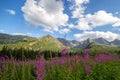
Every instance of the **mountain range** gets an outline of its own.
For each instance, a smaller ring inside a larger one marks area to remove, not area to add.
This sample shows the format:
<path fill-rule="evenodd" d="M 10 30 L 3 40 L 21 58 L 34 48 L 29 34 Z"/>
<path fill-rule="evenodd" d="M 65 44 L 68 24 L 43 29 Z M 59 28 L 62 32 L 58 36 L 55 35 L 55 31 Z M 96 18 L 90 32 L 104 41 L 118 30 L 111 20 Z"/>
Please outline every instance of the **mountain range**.
<path fill-rule="evenodd" d="M 40 38 L 36 38 L 27 36 L 18 35 L 14 35 L 4 34 L 0 33 L 0 48 L 1 50 L 3 46 L 6 45 L 13 48 L 18 48 L 22 47 L 30 49 L 39 50 L 37 49 L 42 50 L 60 50 L 65 46 L 55 38 L 49 35 L 44 36 Z"/>
<path fill-rule="evenodd" d="M 116 40 L 110 42 L 104 39 L 105 38 L 100 38 L 92 39 L 88 38 L 88 39 L 80 42 L 75 40 L 71 40 L 71 41 L 61 38 L 58 38 L 58 40 L 66 46 L 68 46 L 70 48 L 90 48 L 90 46 L 93 42 L 94 43 L 97 45 L 107 46 L 116 47 L 120 47 L 120 40 L 116 39 Z"/>
<path fill-rule="evenodd" d="M 6 44 L 12 47 L 21 47 L 25 46 L 23 47 L 27 48 L 40 49 L 44 50 L 48 49 L 49 50 L 53 49 L 51 50 L 56 50 L 61 49 L 66 46 L 66 47 L 71 48 L 75 48 L 79 49 L 84 48 L 91 48 L 91 46 L 93 43 L 97 45 L 106 46 L 116 47 L 120 47 L 120 40 L 117 40 L 117 39 L 113 41 L 110 42 L 104 39 L 105 38 L 101 38 L 91 39 L 89 38 L 85 40 L 80 42 L 81 41 L 73 40 L 67 40 L 63 38 L 55 38 L 50 35 L 48 35 L 38 38 L 31 37 L 27 36 L 19 35 L 12 35 L 0 33 L 0 47 L 1 47 Z"/>

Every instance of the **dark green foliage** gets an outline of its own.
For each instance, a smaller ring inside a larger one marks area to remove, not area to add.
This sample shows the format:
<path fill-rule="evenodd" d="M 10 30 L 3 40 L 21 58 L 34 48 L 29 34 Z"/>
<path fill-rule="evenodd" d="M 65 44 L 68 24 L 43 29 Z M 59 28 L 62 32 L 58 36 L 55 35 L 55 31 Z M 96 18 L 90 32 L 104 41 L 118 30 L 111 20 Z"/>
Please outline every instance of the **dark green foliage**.
<path fill-rule="evenodd" d="M 13 60 L 9 60 L 9 62 L 2 62 L 4 63 L 4 67 L 3 71 L 0 72 L 0 80 L 35 80 L 36 77 L 34 73 L 35 67 L 34 63 L 30 62 L 32 63 L 28 62 L 21 62 L 17 61 L 19 62 Z"/>
<path fill-rule="evenodd" d="M 90 55 L 91 56 L 87 59 L 83 56 L 85 56 L 83 50 L 74 50 L 68 51 L 66 55 L 61 55 L 61 53 L 59 50 L 58 52 L 54 51 L 46 50 L 41 52 L 40 50 L 36 51 L 31 49 L 19 48 L 11 48 L 5 45 L 0 53 L 0 56 L 4 56 L 6 59 L 6 61 L 0 61 L 0 80 L 36 80 L 38 76 L 35 74 L 35 70 L 37 70 L 37 67 L 43 65 L 43 64 L 38 64 L 38 65 L 35 63 L 39 61 L 44 63 L 45 66 L 43 68 L 46 74 L 43 79 L 44 80 L 120 80 L 120 61 L 119 59 L 100 62 L 97 62 L 95 57 L 93 57 Z M 87 74 L 86 67 L 89 66 L 90 66 L 90 72 L 91 73 Z M 99 52 L 98 49 L 94 50 L 93 48 L 93 52 L 96 54 L 94 55 L 99 54 L 94 52 L 97 51 Z M 44 60 L 40 59 L 43 55 L 46 60 Z M 119 50 L 115 50 L 118 55 Z M 108 54 L 108 52 L 104 53 L 107 54 Z M 40 69 L 41 71 L 41 67 L 39 67 Z M 92 53 L 91 51 L 90 54 Z M 82 61 L 79 61 L 80 60 Z"/>
<path fill-rule="evenodd" d="M 26 36 L 23 36 L 19 35 L 15 36 L 6 34 L 0 33 L 0 44 L 10 44 L 20 42 L 28 42 L 24 39 L 29 37 Z"/>
<path fill-rule="evenodd" d="M 46 60 L 51 59 L 55 57 L 61 57 L 61 55 L 62 57 L 61 52 L 57 51 L 58 52 L 54 51 L 47 50 L 43 51 L 44 55 L 44 57 Z"/>
<path fill-rule="evenodd" d="M 105 46 L 101 45 L 91 44 L 90 53 L 90 55 L 95 56 L 99 54 L 99 53 L 103 53 L 107 54 L 120 56 L 120 48 L 116 47 Z"/>
<path fill-rule="evenodd" d="M 11 47 L 9 45 L 5 45 L 0 52 L 0 56 L 3 56 L 7 58 L 12 58 L 13 56 L 13 58 L 22 60 L 27 59 L 32 59 L 41 58 L 41 56 L 45 57 L 43 58 L 47 60 L 55 57 L 61 57 L 61 51 L 59 50 L 42 50 L 40 49 L 36 50 L 32 48 L 24 47 L 25 46 L 17 48 Z M 94 57 L 100 54 L 101 53 L 103 53 L 113 55 L 120 56 L 120 48 L 111 47 L 99 46 L 95 45 L 97 46 L 95 46 L 89 49 L 90 51 L 90 56 L 94 56 Z M 68 48 L 67 53 L 67 55 L 72 56 L 76 55 L 80 55 L 83 56 L 84 54 L 82 49 L 73 49 L 69 50 Z"/>
<path fill-rule="evenodd" d="M 120 80 L 120 63 L 115 61 L 110 61 L 105 63 L 100 64 L 102 63 L 97 63 L 95 67 L 96 68 L 93 68 L 89 77 L 90 80 Z"/>
<path fill-rule="evenodd" d="M 3 46 L 2 50 L 0 52 L 0 56 L 4 56 L 6 58 L 14 58 L 18 60 L 32 59 L 41 58 L 43 56 L 45 60 L 46 58 L 46 60 L 54 58 L 55 56 L 60 57 L 61 57 L 61 52 L 59 51 L 55 51 L 45 50 L 43 51 L 30 49 L 26 49 L 22 47 L 20 48 L 12 48 L 7 46 Z"/>
<path fill-rule="evenodd" d="M 19 58 L 19 60 L 30 59 L 36 59 L 37 55 L 38 55 L 38 51 L 37 51 L 30 49 L 18 48 L 20 49 L 16 48 L 12 49 L 14 48 L 11 48 L 7 47 L 9 46 L 4 46 L 0 53 L 0 56 L 3 56 L 7 58 L 14 58 L 18 60 Z"/>
<path fill-rule="evenodd" d="M 89 76 L 87 73 L 86 75 L 85 68 L 86 67 L 84 62 L 77 63 L 79 62 L 73 63 L 75 65 L 74 68 L 66 64 L 69 64 L 67 63 L 55 66 L 52 66 L 52 64 L 46 65 L 50 67 L 51 66 L 53 67 L 49 68 L 51 69 L 46 71 L 47 75 L 44 79 L 45 80 L 120 80 L 120 65 L 119 61 L 107 61 L 109 62 L 101 63 L 97 62 L 94 66 L 93 65 L 90 71 L 90 72 Z M 89 63 L 91 63 L 90 61 Z"/>

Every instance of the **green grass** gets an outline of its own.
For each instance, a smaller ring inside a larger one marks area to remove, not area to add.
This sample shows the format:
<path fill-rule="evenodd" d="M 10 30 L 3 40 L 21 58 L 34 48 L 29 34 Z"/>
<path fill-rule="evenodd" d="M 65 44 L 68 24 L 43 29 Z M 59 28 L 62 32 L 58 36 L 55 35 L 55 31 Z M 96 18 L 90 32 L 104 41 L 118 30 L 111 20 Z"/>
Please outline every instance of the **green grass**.
<path fill-rule="evenodd" d="M 58 40 L 49 36 L 46 36 L 38 39 L 36 38 L 25 38 L 25 41 L 23 42 L 20 41 L 15 43 L 7 44 L 0 44 L 0 51 L 4 45 L 6 45 L 11 48 L 21 48 L 22 47 L 28 49 L 41 50 L 42 51 L 46 50 L 59 51 L 64 47 Z"/>
<path fill-rule="evenodd" d="M 0 72 L 0 80 L 35 80 L 35 76 L 34 72 L 35 68 L 35 64 L 33 62 L 29 63 L 31 62 L 23 62 L 19 61 L 17 62 L 10 60 L 12 61 L 1 63 L 3 67 L 4 66 L 2 70 Z"/>
<path fill-rule="evenodd" d="M 63 63 L 54 63 L 55 59 L 48 61 L 44 61 L 45 66 L 43 67 L 46 74 L 43 78 L 45 78 L 42 80 L 120 80 L 120 61 L 109 61 L 101 63 L 99 62 L 91 63 L 91 60 L 78 62 L 76 59 L 77 59 L 77 55 L 76 57 L 72 58 L 76 60 L 76 61 L 71 62 L 67 61 Z M 41 70 L 41 68 L 36 69 L 36 62 L 35 60 L 31 61 L 18 61 L 18 62 L 14 60 L 10 60 L 5 62 L 0 62 L 0 65 L 1 63 L 3 67 L 4 66 L 2 70 L 0 70 L 0 80 L 35 80 L 37 79 L 37 75 L 33 72 L 36 70 Z M 87 66 L 91 66 L 90 73 L 88 74 L 86 74 L 86 68 Z M 69 58 L 65 57 L 65 58 L 69 60 Z M 36 61 L 40 61 L 42 60 L 38 60 Z M 56 60 L 60 60 L 60 57 L 59 59 Z"/>

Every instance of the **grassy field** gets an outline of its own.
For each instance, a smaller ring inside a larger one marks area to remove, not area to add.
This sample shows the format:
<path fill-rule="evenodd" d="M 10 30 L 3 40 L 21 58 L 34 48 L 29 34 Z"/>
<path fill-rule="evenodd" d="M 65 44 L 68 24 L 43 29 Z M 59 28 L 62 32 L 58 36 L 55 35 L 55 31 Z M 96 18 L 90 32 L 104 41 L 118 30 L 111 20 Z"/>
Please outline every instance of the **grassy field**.
<path fill-rule="evenodd" d="M 0 80 L 120 80 L 120 61 L 119 57 L 111 55 L 107 55 L 103 53 L 98 54 L 100 55 L 94 56 L 94 57 L 89 55 L 90 53 L 88 49 L 85 49 L 84 51 L 84 55 L 75 55 L 69 56 L 65 49 L 64 48 L 61 52 L 62 57 L 55 57 L 48 60 L 37 58 L 39 59 L 31 60 L 17 60 L 12 58 L 10 59 L 5 59 L 5 58 L 1 56 L 0 59 Z"/>

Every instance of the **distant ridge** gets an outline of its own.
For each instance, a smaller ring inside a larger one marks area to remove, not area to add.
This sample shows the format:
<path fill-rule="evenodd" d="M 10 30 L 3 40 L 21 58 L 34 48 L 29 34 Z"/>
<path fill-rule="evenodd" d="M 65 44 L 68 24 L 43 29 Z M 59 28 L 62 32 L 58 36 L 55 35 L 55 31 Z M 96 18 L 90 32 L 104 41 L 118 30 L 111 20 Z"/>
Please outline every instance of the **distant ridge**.
<path fill-rule="evenodd" d="M 40 38 L 36 38 L 27 36 L 19 35 L 14 35 L 4 34 L 0 33 L 0 46 L 7 44 L 9 46 L 15 48 L 13 47 L 17 48 L 24 47 L 26 48 L 38 50 L 38 49 L 41 50 L 60 50 L 65 46 L 55 38 L 50 35 L 47 35 Z"/>
<path fill-rule="evenodd" d="M 71 40 L 67 40 L 63 38 L 58 38 L 59 41 L 64 45 L 69 47 L 70 48 L 90 48 L 92 43 L 96 44 L 97 45 L 107 46 L 116 47 L 120 47 L 120 40 L 116 39 L 116 40 L 110 42 L 103 38 L 89 39 L 91 38 L 89 38 L 85 40 L 80 42 L 75 40 L 69 41 Z"/>
<path fill-rule="evenodd" d="M 22 41 L 20 42 L 25 41 L 24 38 L 28 38 L 28 36 L 18 35 L 12 35 L 1 33 L 0 34 L 0 44 L 9 44 L 18 42 Z"/>
<path fill-rule="evenodd" d="M 39 38 L 37 38 L 21 35 L 12 35 L 0 33 L 0 46 L 6 44 L 8 44 L 13 47 L 21 47 L 23 46 L 27 48 L 39 49 L 46 50 L 46 49 L 50 50 L 61 49 L 66 46 L 67 47 L 73 49 L 71 48 L 76 48 L 80 49 L 85 48 L 91 48 L 92 43 L 97 44 L 95 45 L 107 46 L 116 47 L 120 47 L 120 40 L 117 40 L 117 39 L 113 41 L 110 42 L 104 39 L 105 38 L 101 38 L 91 39 L 89 38 L 85 40 L 80 42 L 75 40 L 67 40 L 63 38 L 54 38 L 53 36 L 49 35 L 43 36 Z"/>
<path fill-rule="evenodd" d="M 64 39 L 65 38 L 57 38 L 63 45 L 69 48 L 78 48 L 81 44 L 79 41 L 73 40 L 72 41 Z"/>

